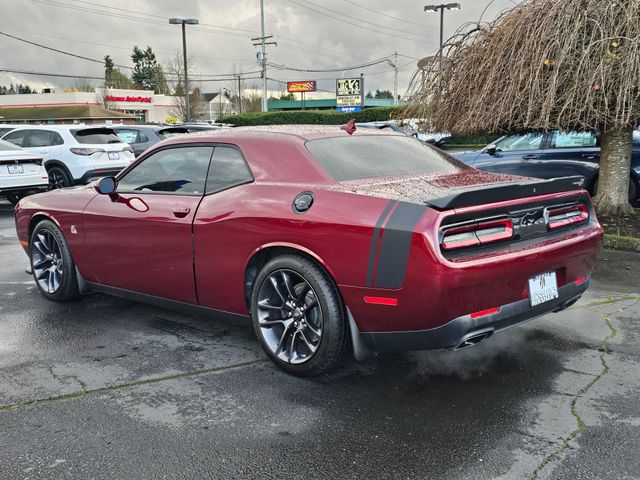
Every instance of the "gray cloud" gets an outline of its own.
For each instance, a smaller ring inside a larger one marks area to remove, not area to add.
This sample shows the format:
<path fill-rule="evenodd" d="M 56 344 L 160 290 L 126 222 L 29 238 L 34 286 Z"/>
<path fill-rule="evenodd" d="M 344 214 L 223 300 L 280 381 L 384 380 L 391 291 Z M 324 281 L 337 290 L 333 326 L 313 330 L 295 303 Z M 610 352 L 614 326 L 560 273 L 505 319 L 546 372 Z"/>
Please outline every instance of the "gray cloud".
<path fill-rule="evenodd" d="M 109 53 L 118 64 L 130 65 L 129 55 L 133 45 L 150 46 L 158 53 L 162 63 L 168 63 L 181 48 L 180 27 L 167 24 L 168 17 L 197 17 L 203 26 L 188 29 L 189 53 L 198 74 L 220 74 L 258 69 L 256 51 L 249 39 L 260 31 L 259 0 L 181 0 L 136 0 L 0 0 L 0 31 L 100 60 Z M 276 36 L 278 47 L 269 49 L 269 62 L 293 67 L 321 69 L 357 65 L 389 55 L 396 51 L 401 55 L 400 93 L 404 91 L 415 68 L 415 60 L 438 50 L 439 15 L 423 13 L 423 6 L 430 1 L 398 0 L 392 3 L 382 0 L 351 0 L 365 9 L 347 0 L 265 0 L 267 32 Z M 0 68 L 8 68 L 77 75 L 100 76 L 104 73 L 101 65 L 62 55 L 0 36 Z M 460 0 L 463 9 L 445 14 L 445 38 L 465 23 L 477 20 L 486 6 L 485 19 L 490 20 L 503 10 L 513 6 L 516 0 Z M 367 90 L 393 89 L 393 74 L 391 66 L 382 64 L 345 73 L 345 77 L 365 73 Z M 269 77 L 285 80 L 318 80 L 320 88 L 332 91 L 339 73 L 310 73 L 270 70 Z M 37 86 L 69 87 L 75 80 L 0 73 L 0 84 L 21 82 Z M 233 88 L 231 84 L 201 83 L 203 91 L 217 91 L 222 87 Z M 404 22 L 374 13 L 375 11 L 408 20 Z M 258 86 L 259 80 L 245 82 L 245 87 Z M 270 83 L 272 91 L 281 88 L 275 83 Z M 145 21 L 137 21 L 124 17 L 138 17 Z M 355 21 L 347 17 L 356 17 L 362 21 Z"/>

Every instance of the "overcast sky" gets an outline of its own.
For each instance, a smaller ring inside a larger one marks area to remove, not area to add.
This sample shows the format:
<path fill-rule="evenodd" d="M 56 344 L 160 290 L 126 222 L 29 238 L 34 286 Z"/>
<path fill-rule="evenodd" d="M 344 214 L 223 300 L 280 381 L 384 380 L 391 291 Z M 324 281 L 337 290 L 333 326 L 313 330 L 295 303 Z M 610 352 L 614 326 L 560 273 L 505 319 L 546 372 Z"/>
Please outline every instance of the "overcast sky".
<path fill-rule="evenodd" d="M 257 70 L 256 51 L 249 38 L 260 35 L 260 0 L 0 0 L 0 31 L 61 50 L 97 59 L 111 54 L 116 64 L 131 65 L 129 56 L 133 46 L 152 46 L 162 63 L 169 63 L 181 48 L 180 26 L 168 25 L 168 17 L 199 18 L 201 26 L 188 26 L 188 46 L 195 73 L 205 76 Z M 430 1 L 402 0 L 265 0 L 266 30 L 279 45 L 268 49 L 270 63 L 304 69 L 332 69 L 360 65 L 398 52 L 401 67 L 399 90 L 403 94 L 419 59 L 436 51 L 439 39 L 439 15 L 423 13 L 423 7 Z M 0 68 L 101 77 L 104 68 L 99 64 L 53 52 L 0 35 Z M 487 5 L 483 20 L 489 20 L 515 4 L 516 0 L 460 0 L 462 10 L 445 12 L 445 39 L 466 22 L 477 21 Z M 365 90 L 393 89 L 393 68 L 386 63 L 344 72 L 344 78 L 365 73 Z M 318 80 L 319 88 L 334 91 L 336 78 L 343 73 L 307 73 L 269 68 L 268 77 L 282 80 Z M 36 86 L 71 87 L 75 80 L 17 74 L 0 73 L 0 85 L 19 82 Z M 233 89 L 231 82 L 198 82 L 204 92 L 217 92 L 223 87 Z M 259 85 L 259 80 L 246 80 L 244 88 Z M 270 82 L 270 91 L 281 88 L 276 82 Z"/>

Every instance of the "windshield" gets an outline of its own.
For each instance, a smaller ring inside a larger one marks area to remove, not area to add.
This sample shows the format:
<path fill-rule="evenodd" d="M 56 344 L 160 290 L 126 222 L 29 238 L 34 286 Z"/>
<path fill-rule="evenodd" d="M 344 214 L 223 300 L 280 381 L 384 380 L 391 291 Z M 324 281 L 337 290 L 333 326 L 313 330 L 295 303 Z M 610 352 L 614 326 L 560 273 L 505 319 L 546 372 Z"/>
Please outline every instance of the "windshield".
<path fill-rule="evenodd" d="M 122 143 L 122 142 L 111 128 L 88 128 L 87 129 L 77 130 L 72 130 L 71 132 L 77 141 L 82 144 L 103 144 Z"/>
<path fill-rule="evenodd" d="M 451 173 L 468 167 L 454 159 L 430 147 L 424 145 L 416 139 L 405 136 L 386 135 L 374 136 L 363 136 L 328 138 L 309 141 L 306 144 L 307 149 L 328 173 L 337 181 L 343 181 L 380 177 L 438 173 Z"/>
<path fill-rule="evenodd" d="M 530 133 L 523 135 L 511 135 L 503 138 L 494 143 L 497 151 L 510 152 L 508 151 L 536 150 L 540 149 L 543 137 L 543 133 L 534 132 L 536 133 Z"/>

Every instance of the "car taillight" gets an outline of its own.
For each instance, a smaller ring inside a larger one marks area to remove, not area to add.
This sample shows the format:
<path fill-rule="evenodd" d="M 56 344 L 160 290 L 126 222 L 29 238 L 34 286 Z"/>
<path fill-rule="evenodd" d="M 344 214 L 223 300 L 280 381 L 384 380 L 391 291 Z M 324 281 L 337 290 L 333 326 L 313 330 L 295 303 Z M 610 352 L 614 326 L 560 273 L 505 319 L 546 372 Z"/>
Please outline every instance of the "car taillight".
<path fill-rule="evenodd" d="M 41 158 L 37 158 L 33 160 L 33 164 L 34 163 L 37 165 L 41 166 L 43 162 L 43 159 Z"/>
<path fill-rule="evenodd" d="M 588 211 L 585 205 L 581 204 L 557 208 L 552 208 L 547 210 L 549 216 L 548 225 L 548 229 L 554 229 L 581 222 L 589 218 Z"/>
<path fill-rule="evenodd" d="M 490 221 L 458 227 L 456 227 L 445 230 L 441 245 L 443 249 L 448 250 L 459 248 L 482 245 L 511 238 L 513 235 L 513 227 L 511 219 L 501 219 L 503 220 Z"/>
<path fill-rule="evenodd" d="M 101 148 L 70 148 L 71 152 L 77 155 L 88 156 L 92 155 L 96 153 L 101 153 L 105 152 L 105 150 Z"/>

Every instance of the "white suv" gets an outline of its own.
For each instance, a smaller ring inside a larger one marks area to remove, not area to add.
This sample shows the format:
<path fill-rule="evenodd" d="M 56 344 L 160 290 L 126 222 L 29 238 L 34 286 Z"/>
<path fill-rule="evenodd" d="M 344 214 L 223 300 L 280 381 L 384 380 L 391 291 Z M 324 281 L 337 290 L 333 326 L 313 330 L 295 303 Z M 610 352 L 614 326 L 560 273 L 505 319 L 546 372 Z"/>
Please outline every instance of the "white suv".
<path fill-rule="evenodd" d="M 111 128 L 102 126 L 78 125 L 26 125 L 13 129 L 1 139 L 21 147 L 28 152 L 43 157 L 51 188 L 60 188 L 82 183 L 86 183 L 95 178 L 114 175 L 132 162 L 135 158 L 131 147 L 119 139 Z"/>
<path fill-rule="evenodd" d="M 0 197 L 5 197 L 14 205 L 24 196 L 33 193 L 45 191 L 48 189 L 48 180 L 47 173 L 42 164 L 43 160 L 42 158 L 26 152 L 22 149 L 10 143 L 0 140 Z"/>

